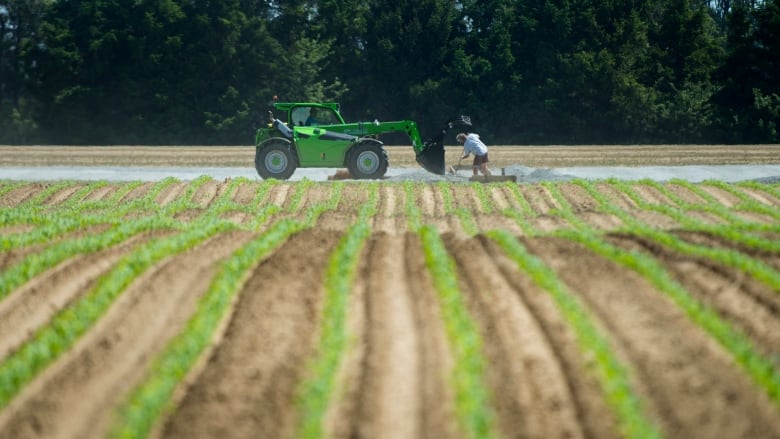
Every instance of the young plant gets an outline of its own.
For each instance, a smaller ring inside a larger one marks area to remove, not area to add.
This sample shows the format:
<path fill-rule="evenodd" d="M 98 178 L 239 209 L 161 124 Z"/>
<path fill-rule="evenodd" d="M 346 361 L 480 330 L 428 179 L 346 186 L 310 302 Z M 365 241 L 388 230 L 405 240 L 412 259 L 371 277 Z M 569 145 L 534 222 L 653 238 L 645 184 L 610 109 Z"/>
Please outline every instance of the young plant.
<path fill-rule="evenodd" d="M 419 231 L 425 255 L 426 266 L 431 274 L 438 297 L 447 336 L 454 354 L 454 366 L 451 379 L 455 396 L 455 408 L 461 428 L 465 436 L 471 438 L 486 438 L 497 437 L 493 423 L 495 416 L 489 404 L 490 399 L 485 382 L 485 360 L 479 331 L 467 311 L 463 296 L 458 286 L 455 264 L 449 255 L 435 227 L 426 224 Z"/>
<path fill-rule="evenodd" d="M 568 289 L 555 272 L 542 261 L 528 252 L 511 234 L 503 230 L 488 232 L 489 237 L 498 243 L 517 264 L 520 269 L 528 274 L 536 284 L 550 294 L 561 313 L 577 335 L 577 341 L 583 353 L 594 360 L 595 371 L 606 400 L 616 414 L 620 431 L 625 437 L 638 438 L 646 438 L 661 437 L 660 432 L 650 419 L 638 394 L 631 384 L 632 380 L 628 368 L 618 359 L 606 337 L 592 320 L 586 308 Z"/>
<path fill-rule="evenodd" d="M 326 412 L 337 392 L 336 381 L 339 368 L 349 348 L 349 335 L 346 327 L 350 293 L 360 260 L 360 255 L 371 232 L 370 221 L 376 212 L 378 203 L 378 184 L 371 182 L 368 186 L 368 199 L 360 208 L 357 222 L 351 226 L 331 256 L 325 276 L 325 297 L 318 349 L 319 355 L 312 361 L 309 371 L 310 378 L 301 385 L 299 401 L 301 420 L 299 437 L 315 439 L 324 436 L 323 426 Z"/>

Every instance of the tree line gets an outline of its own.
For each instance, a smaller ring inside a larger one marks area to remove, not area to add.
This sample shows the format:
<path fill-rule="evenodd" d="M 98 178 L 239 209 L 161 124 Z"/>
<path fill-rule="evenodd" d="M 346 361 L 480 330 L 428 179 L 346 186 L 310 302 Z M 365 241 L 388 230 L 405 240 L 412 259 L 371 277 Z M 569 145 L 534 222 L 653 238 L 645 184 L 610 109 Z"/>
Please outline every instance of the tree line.
<path fill-rule="evenodd" d="M 0 0 L 0 144 L 252 144 L 254 126 L 264 123 L 273 95 L 281 101 L 339 101 L 347 121 L 415 119 L 426 136 L 455 114 L 469 114 L 483 137 L 491 144 L 688 143 L 777 143 L 780 118 L 780 0 L 97 0 Z"/>

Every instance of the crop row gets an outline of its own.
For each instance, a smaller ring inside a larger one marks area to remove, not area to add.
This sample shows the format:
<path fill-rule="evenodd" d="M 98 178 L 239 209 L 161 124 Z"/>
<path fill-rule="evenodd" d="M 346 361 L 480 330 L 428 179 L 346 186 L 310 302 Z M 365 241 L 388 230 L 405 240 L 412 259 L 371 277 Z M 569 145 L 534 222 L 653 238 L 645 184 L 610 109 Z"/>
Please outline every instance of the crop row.
<path fill-rule="evenodd" d="M 668 295 L 686 314 L 724 347 L 755 382 L 780 408 L 780 371 L 773 359 L 762 354 L 749 338 L 710 307 L 696 299 L 682 286 L 649 254 L 626 251 L 607 242 L 602 233 L 590 226 L 572 211 L 570 202 L 562 194 L 559 184 L 542 183 L 559 207 L 548 212 L 567 221 L 572 227 L 556 231 L 555 235 L 580 243 L 595 252 L 642 275 L 660 291 Z M 641 411 L 641 405 L 629 384 L 630 380 L 624 368 L 611 353 L 603 335 L 598 333 L 575 298 L 568 293 L 554 271 L 529 254 L 510 234 L 503 230 L 495 230 L 488 233 L 541 286 L 550 293 L 579 336 L 584 352 L 594 352 L 600 366 L 600 376 L 606 396 L 618 413 L 623 433 L 630 437 L 648 437 L 659 434 Z M 776 206 L 768 206 L 740 192 L 738 188 L 718 182 L 707 183 L 738 197 L 740 201 L 734 209 L 728 209 L 696 186 L 683 182 L 674 182 L 701 197 L 706 203 L 698 204 L 686 202 L 662 185 L 644 180 L 640 185 L 656 189 L 671 201 L 674 205 L 649 203 L 637 194 L 630 183 L 612 180 L 609 184 L 632 200 L 639 210 L 657 211 L 674 219 L 687 230 L 707 233 L 756 250 L 778 254 L 780 242 L 750 233 L 755 231 L 778 232 L 777 224 L 746 221 L 733 214 L 733 210 L 753 212 L 777 218 Z M 704 258 L 739 270 L 780 292 L 780 273 L 774 268 L 737 250 L 693 244 L 685 241 L 674 233 L 662 231 L 643 223 L 629 212 L 619 208 L 587 181 L 576 181 L 599 203 L 597 210 L 618 217 L 624 224 L 621 232 L 645 237 L 682 254 Z M 516 187 L 512 186 L 509 191 L 519 199 L 520 210 L 506 209 L 503 213 L 517 221 L 524 232 L 532 236 L 542 235 L 528 221 L 534 214 Z M 453 209 L 445 186 L 445 205 L 448 213 L 456 215 L 467 233 L 477 233 L 471 211 Z M 725 224 L 714 226 L 689 215 L 693 211 L 711 212 L 723 219 Z M 486 213 L 492 212 L 491 201 L 485 197 L 481 186 L 476 191 Z M 776 189 L 754 184 L 749 186 L 776 196 Z"/>
<path fill-rule="evenodd" d="M 697 300 L 681 285 L 656 261 L 649 254 L 628 252 L 605 241 L 597 234 L 579 221 L 570 209 L 570 205 L 557 190 L 553 188 L 556 197 L 564 207 L 559 213 L 570 221 L 579 225 L 575 231 L 569 230 L 559 232 L 561 236 L 577 241 L 593 251 L 637 272 L 649 280 L 660 291 L 668 295 L 694 322 L 705 330 L 729 352 L 733 355 L 736 363 L 741 365 L 760 387 L 764 389 L 772 400 L 780 407 L 780 373 L 773 360 L 761 354 L 747 337 L 731 325 L 715 311 L 703 303 Z M 733 250 L 715 248 L 687 243 L 674 234 L 659 231 L 631 219 L 603 199 L 601 206 L 631 223 L 631 232 L 639 236 L 645 236 L 682 254 L 697 256 L 739 269 L 756 278 L 766 282 L 776 291 L 780 292 L 780 283 L 776 282 L 780 273 L 760 261 Z M 592 190 L 588 182 L 579 182 L 584 186 Z M 625 185 L 621 182 L 613 182 L 621 187 Z M 627 193 L 631 189 L 623 187 Z"/>
<path fill-rule="evenodd" d="M 52 185 L 17 205 L 0 208 L 0 230 L 26 225 L 26 230 L 0 235 L 0 252 L 43 246 L 0 272 L 0 301 L 28 281 L 75 255 L 93 253 L 147 232 L 167 232 L 166 236 L 140 245 L 127 255 L 86 294 L 59 313 L 23 345 L 0 362 L 0 410 L 4 407 L 47 367 L 73 346 L 136 278 L 163 259 L 186 251 L 216 235 L 238 227 L 256 232 L 256 237 L 225 260 L 184 331 L 163 350 L 144 379 L 123 402 L 113 433 L 116 437 L 145 437 L 171 408 L 173 393 L 203 353 L 225 319 L 250 270 L 293 235 L 305 229 L 317 227 L 320 217 L 343 210 L 354 211 L 324 274 L 326 294 L 321 319 L 318 346 L 300 390 L 300 436 L 321 437 L 326 410 L 338 396 L 337 373 L 351 347 L 346 321 L 350 292 L 365 243 L 372 233 L 372 222 L 378 211 L 381 183 L 328 184 L 329 196 L 325 201 L 307 204 L 306 197 L 318 184 L 306 181 L 293 185 L 283 207 L 267 201 L 278 181 L 259 183 L 249 203 L 236 202 L 237 190 L 250 182 L 240 179 L 230 181 L 206 208 L 193 201 L 196 192 L 210 181 L 205 177 L 189 183 L 171 203 L 159 204 L 159 195 L 179 183 L 171 178 L 153 185 L 143 196 L 126 202 L 119 202 L 140 186 L 140 182 L 123 184 L 106 200 L 85 201 L 90 194 L 106 186 L 103 182 L 86 185 L 68 182 Z M 608 405 L 615 411 L 621 431 L 626 437 L 652 437 L 660 435 L 632 384 L 632 371 L 611 348 L 609 335 L 602 333 L 588 309 L 548 265 L 530 253 L 515 236 L 505 230 L 481 230 L 476 219 L 479 215 L 499 215 L 513 220 L 527 237 L 554 235 L 577 243 L 640 274 L 685 312 L 691 320 L 725 348 L 752 379 L 780 408 L 780 372 L 775 363 L 723 316 L 691 295 L 650 253 L 630 251 L 610 242 L 610 232 L 645 238 L 676 253 L 697 257 L 738 270 L 780 293 L 780 274 L 774 267 L 736 247 L 778 255 L 780 249 L 777 205 L 768 204 L 745 192 L 749 190 L 780 200 L 776 186 L 752 184 L 730 185 L 712 181 L 699 185 L 676 181 L 664 185 L 647 181 L 632 183 L 612 180 L 595 184 L 584 180 L 566 184 L 582 189 L 592 200 L 591 211 L 616 217 L 622 224 L 618 229 L 606 232 L 591 225 L 576 213 L 560 182 L 536 186 L 546 191 L 555 207 L 544 213 L 569 224 L 554 232 L 543 232 L 533 224 L 537 214 L 519 185 L 464 185 L 436 184 L 445 214 L 456 217 L 467 236 L 485 232 L 552 299 L 575 333 L 584 356 L 595 358 L 595 372 Z M 484 342 L 459 290 L 458 272 L 437 229 L 421 210 L 421 183 L 390 184 L 403 194 L 407 230 L 419 236 L 441 308 L 443 322 L 455 359 L 451 379 L 459 425 L 468 437 L 495 437 L 495 416 L 485 382 Z M 656 212 L 679 223 L 679 230 L 664 230 L 643 222 L 638 212 Z M 686 241 L 678 231 L 708 233 L 735 247 L 702 245 Z M 650 203 L 637 192 L 637 188 L 651 188 L 664 196 L 668 203 Z M 600 185 L 624 196 L 634 205 L 629 209 L 618 206 Z M 732 196 L 737 202 L 728 207 L 711 195 L 710 187 Z M 673 184 L 697 196 L 699 202 L 687 201 L 669 189 Z M 344 206 L 344 192 L 361 192 L 361 204 Z M 244 212 L 252 220 L 238 224 L 224 218 L 227 213 Z M 498 191 L 510 198 L 510 208 L 498 208 L 492 191 Z M 0 198 L 25 186 L 21 184 L 5 182 L 0 186 Z M 74 190 L 66 200 L 50 206 L 45 202 L 65 190 Z M 461 202 L 462 191 L 472 191 L 477 207 Z M 201 210 L 195 219 L 183 221 L 178 217 L 187 210 Z M 718 219 L 717 223 L 701 220 L 695 213 L 706 213 Z"/>

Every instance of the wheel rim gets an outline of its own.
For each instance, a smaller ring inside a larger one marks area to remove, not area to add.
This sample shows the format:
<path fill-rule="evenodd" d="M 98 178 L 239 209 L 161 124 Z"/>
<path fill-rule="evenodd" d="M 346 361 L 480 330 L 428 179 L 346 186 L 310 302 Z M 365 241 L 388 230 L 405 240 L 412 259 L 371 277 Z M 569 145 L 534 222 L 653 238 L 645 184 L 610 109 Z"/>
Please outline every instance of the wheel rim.
<path fill-rule="evenodd" d="M 287 157 L 283 152 L 276 150 L 268 153 L 266 156 L 264 161 L 266 169 L 267 169 L 272 173 L 280 173 L 284 171 L 288 166 L 288 162 Z"/>
<path fill-rule="evenodd" d="M 377 171 L 380 165 L 379 157 L 374 152 L 370 151 L 364 151 L 359 154 L 357 158 L 357 167 L 360 172 L 364 174 L 370 175 Z"/>

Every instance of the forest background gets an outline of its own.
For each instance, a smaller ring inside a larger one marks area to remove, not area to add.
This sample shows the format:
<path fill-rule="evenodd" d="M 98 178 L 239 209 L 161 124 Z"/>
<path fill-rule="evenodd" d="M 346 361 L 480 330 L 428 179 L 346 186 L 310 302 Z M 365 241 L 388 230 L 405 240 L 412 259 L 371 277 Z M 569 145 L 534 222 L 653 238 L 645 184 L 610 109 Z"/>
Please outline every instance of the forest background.
<path fill-rule="evenodd" d="M 73 144 L 216 145 L 253 144 L 253 127 L 265 123 L 272 95 L 283 101 L 339 101 L 346 120 L 417 120 L 424 135 L 435 131 L 450 115 L 469 114 L 488 144 L 778 143 L 780 119 L 780 0 L 274 0 L 20 0 L 0 2 L 0 144 Z"/>

